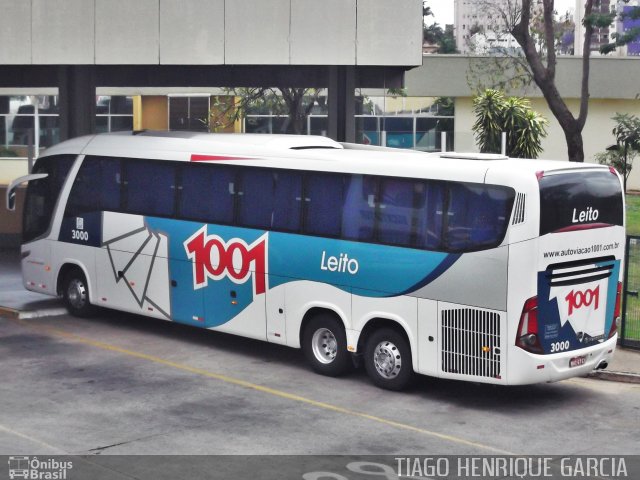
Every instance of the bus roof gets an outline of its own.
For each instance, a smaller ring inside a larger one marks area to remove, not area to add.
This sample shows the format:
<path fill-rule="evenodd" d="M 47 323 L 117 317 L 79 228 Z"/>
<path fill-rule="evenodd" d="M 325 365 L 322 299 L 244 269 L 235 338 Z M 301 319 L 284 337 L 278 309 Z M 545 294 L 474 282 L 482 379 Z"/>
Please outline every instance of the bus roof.
<path fill-rule="evenodd" d="M 424 178 L 455 180 L 479 183 L 492 182 L 492 178 L 508 184 L 508 177 L 517 183 L 525 177 L 529 181 L 544 172 L 574 171 L 578 169 L 607 169 L 605 166 L 544 160 L 514 159 L 494 154 L 444 152 L 428 153 L 409 150 L 341 143 L 322 136 L 252 134 L 149 131 L 134 132 L 120 132 L 81 137 L 66 141 L 48 149 L 43 156 L 62 154 L 87 155 L 197 162 L 208 162 L 277 168 Z"/>

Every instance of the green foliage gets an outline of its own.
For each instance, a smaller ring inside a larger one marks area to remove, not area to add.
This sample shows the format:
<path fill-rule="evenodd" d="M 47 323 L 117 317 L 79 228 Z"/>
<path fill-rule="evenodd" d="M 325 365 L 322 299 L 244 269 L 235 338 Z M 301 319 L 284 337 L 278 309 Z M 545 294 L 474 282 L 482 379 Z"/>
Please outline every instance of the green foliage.
<path fill-rule="evenodd" d="M 640 195 L 634 195 L 626 194 L 626 227 L 628 235 L 640 235 Z"/>
<path fill-rule="evenodd" d="M 289 120 L 286 125 L 286 133 L 301 134 L 304 129 L 304 122 L 314 106 L 318 104 L 321 90 L 313 88 L 288 88 L 284 87 L 272 88 L 229 88 L 224 90 L 226 96 L 218 97 L 214 102 L 207 118 L 201 120 L 212 132 L 229 127 L 235 122 L 243 118 L 248 114 L 261 114 L 284 115 L 288 116 Z"/>
<path fill-rule="evenodd" d="M 501 140 L 502 132 L 507 132 L 507 155 L 519 158 L 537 158 L 542 150 L 541 141 L 547 134 L 546 128 L 548 124 L 547 120 L 532 109 L 528 100 L 518 97 L 505 97 L 503 92 L 488 88 L 473 99 L 473 110 L 476 120 L 472 128 L 481 151 L 485 153 L 499 153 L 501 149 Z"/>
<path fill-rule="evenodd" d="M 617 113 L 612 119 L 615 120 L 616 124 L 612 131 L 617 143 L 615 147 L 603 152 L 596 154 L 595 158 L 598 163 L 614 167 L 625 179 L 625 185 L 631 171 L 634 159 L 640 154 L 640 118 L 634 115 Z"/>
<path fill-rule="evenodd" d="M 616 125 L 613 130 L 613 133 L 619 146 L 624 148 L 625 144 L 627 148 L 640 152 L 640 118 L 634 115 L 617 113 L 612 119 L 616 121 Z"/>
<path fill-rule="evenodd" d="M 3 157 L 7 158 L 12 157 L 10 158 L 17 157 L 17 153 L 15 151 L 8 149 L 4 148 L 0 148 L 0 157 Z"/>
<path fill-rule="evenodd" d="M 455 106 L 453 97 L 438 97 L 433 104 L 437 109 L 437 114 L 444 116 L 453 116 L 455 111 Z"/>
<path fill-rule="evenodd" d="M 405 88 L 388 88 L 387 90 L 387 94 L 393 97 L 407 97 L 407 89 Z"/>
<path fill-rule="evenodd" d="M 619 21 L 626 19 L 636 20 L 640 18 L 640 6 L 635 6 L 625 13 L 621 13 L 617 15 L 614 12 L 610 13 L 595 13 L 584 18 L 585 25 L 590 24 L 596 27 L 608 27 L 613 24 L 617 17 Z M 623 46 L 633 41 L 640 36 L 640 27 L 635 27 L 621 33 L 614 33 L 610 36 L 613 41 L 600 47 L 600 53 L 605 54 L 615 51 L 617 47 Z M 629 0 L 623 0 L 626 4 Z"/>
<path fill-rule="evenodd" d="M 449 54 L 460 53 L 457 49 L 454 32 L 453 31 L 453 25 L 446 25 L 444 31 L 442 28 L 437 22 L 427 26 L 424 21 L 424 17 L 433 16 L 431 9 L 427 4 L 427 0 L 423 0 L 423 41 L 433 45 L 438 45 L 437 53 L 442 54 Z"/>
<path fill-rule="evenodd" d="M 614 167 L 620 175 L 627 179 L 632 169 L 633 160 L 634 160 L 636 156 L 635 152 L 627 152 L 626 163 L 625 160 L 625 155 L 624 151 L 620 149 L 608 150 L 604 152 L 597 153 L 594 157 L 598 163 Z"/>
<path fill-rule="evenodd" d="M 453 29 L 453 25 L 446 25 L 444 33 L 439 43 L 438 54 L 456 54 L 460 52 L 457 47 Z"/>

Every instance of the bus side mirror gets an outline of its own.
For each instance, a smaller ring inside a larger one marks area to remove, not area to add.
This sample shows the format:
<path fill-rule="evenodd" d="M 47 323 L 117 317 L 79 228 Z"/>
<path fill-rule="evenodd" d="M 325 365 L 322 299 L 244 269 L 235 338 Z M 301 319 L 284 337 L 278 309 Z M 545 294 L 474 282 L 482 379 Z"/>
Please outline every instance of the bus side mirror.
<path fill-rule="evenodd" d="M 46 173 L 41 173 L 37 174 L 32 174 L 20 177 L 11 182 L 11 184 L 7 187 L 6 196 L 6 206 L 7 210 L 11 211 L 15 211 L 16 195 L 16 190 L 18 186 L 25 182 L 46 178 L 49 175 Z"/>

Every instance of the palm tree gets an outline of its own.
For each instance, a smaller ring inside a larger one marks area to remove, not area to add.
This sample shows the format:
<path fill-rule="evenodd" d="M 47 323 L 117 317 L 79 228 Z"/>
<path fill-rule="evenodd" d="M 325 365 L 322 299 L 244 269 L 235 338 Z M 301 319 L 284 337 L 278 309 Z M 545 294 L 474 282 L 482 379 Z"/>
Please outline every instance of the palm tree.
<path fill-rule="evenodd" d="M 472 128 L 481 151 L 485 153 L 499 153 L 501 149 L 501 143 L 502 131 L 507 133 L 506 154 L 512 157 L 525 158 L 537 158 L 542 151 L 541 141 L 547 134 L 546 128 L 548 124 L 547 120 L 532 109 L 529 101 L 519 97 L 505 97 L 502 91 L 488 89 L 474 98 L 473 109 L 476 119 Z"/>

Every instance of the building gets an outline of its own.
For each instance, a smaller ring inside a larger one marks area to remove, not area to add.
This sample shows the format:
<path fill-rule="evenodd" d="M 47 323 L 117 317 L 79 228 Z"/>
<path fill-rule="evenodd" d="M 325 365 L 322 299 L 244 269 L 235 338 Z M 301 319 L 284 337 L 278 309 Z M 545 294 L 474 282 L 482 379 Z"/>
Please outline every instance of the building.
<path fill-rule="evenodd" d="M 617 113 L 625 113 L 640 116 L 639 86 L 636 80 L 640 71 L 640 57 L 628 57 L 598 56 L 591 59 L 589 111 L 583 134 L 585 161 L 593 163 L 595 155 L 615 143 L 615 138 L 612 133 L 615 123 L 611 118 Z M 483 59 L 473 56 L 449 55 L 432 55 L 423 57 L 423 66 L 407 73 L 406 88 L 409 96 L 422 96 L 426 95 L 451 97 L 455 98 L 454 129 L 454 149 L 459 152 L 478 151 L 471 128 L 475 120 L 472 110 L 472 98 L 474 94 L 466 79 L 472 63 Z M 531 102 L 533 108 L 549 120 L 548 136 L 543 140 L 541 158 L 567 160 L 568 156 L 564 134 L 539 90 L 534 85 L 515 94 L 527 97 Z M 574 56 L 563 56 L 558 58 L 556 81 L 560 94 L 575 113 L 579 110 L 579 86 L 581 79 L 582 58 Z M 631 173 L 627 186 L 634 190 L 640 190 L 640 164 L 636 164 Z"/>
<path fill-rule="evenodd" d="M 576 0 L 575 5 L 575 32 L 574 55 L 582 56 L 584 49 L 583 41 L 585 33 L 585 28 L 583 24 L 583 20 L 585 15 L 585 0 Z M 598 54 L 601 46 L 610 43 L 612 40 L 611 34 L 615 32 L 615 23 L 611 27 L 605 28 L 595 28 L 592 35 L 591 44 L 591 50 L 592 54 Z M 616 10 L 616 0 L 594 0 L 593 13 L 609 13 Z"/>
<path fill-rule="evenodd" d="M 2 24 L 0 31 L 0 133 L 3 151 L 26 145 L 30 134 L 41 148 L 65 139 L 110 128 L 152 128 L 172 119 L 169 108 L 182 110 L 188 126 L 209 107 L 213 91 L 226 87 L 295 87 L 325 89 L 327 98 L 326 135 L 338 140 L 355 141 L 355 91 L 361 88 L 402 88 L 405 71 L 422 64 L 422 2 L 418 0 L 323 0 L 81 0 L 0 0 Z M 0 159 L 2 172 L 10 172 L 16 162 L 26 174 L 27 162 L 14 159 Z M 169 94 L 184 91 L 197 98 L 167 100 Z M 11 223 L 0 213 L 0 228 L 5 229 Z M 10 234 L 20 230 L 14 215 Z M 137 110 L 139 123 L 133 125 Z"/>
<path fill-rule="evenodd" d="M 519 7 L 519 2 L 514 0 L 454 0 L 455 22 L 455 34 L 457 47 L 462 54 L 477 53 L 474 48 L 479 48 L 481 53 L 487 53 L 483 51 L 487 43 L 491 40 L 511 44 L 513 41 L 504 18 L 515 18 Z M 542 8 L 541 2 L 535 1 L 533 7 L 536 12 Z M 477 34 L 482 35 L 473 37 Z"/>
<path fill-rule="evenodd" d="M 622 21 L 618 20 L 617 27 L 617 31 L 620 33 L 628 33 L 631 29 L 640 28 L 640 19 L 623 18 Z M 624 47 L 624 54 L 631 56 L 640 56 L 640 35 Z M 629 14 L 634 7 L 640 7 L 640 0 L 632 0 L 627 3 L 618 2 L 618 12 L 624 14 Z"/>

